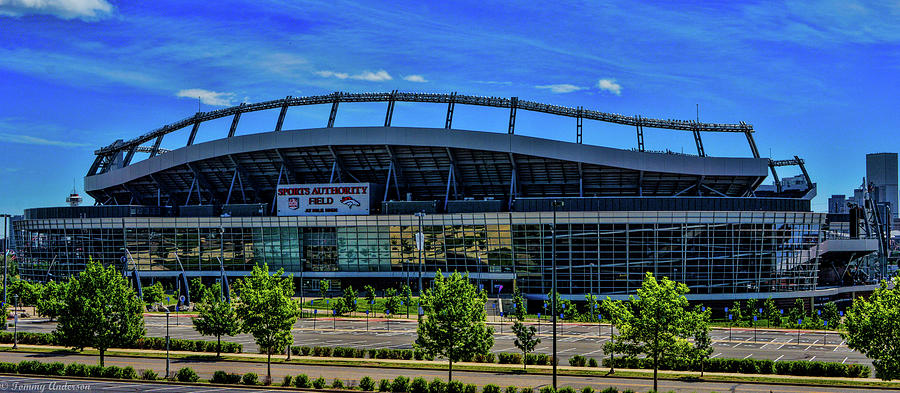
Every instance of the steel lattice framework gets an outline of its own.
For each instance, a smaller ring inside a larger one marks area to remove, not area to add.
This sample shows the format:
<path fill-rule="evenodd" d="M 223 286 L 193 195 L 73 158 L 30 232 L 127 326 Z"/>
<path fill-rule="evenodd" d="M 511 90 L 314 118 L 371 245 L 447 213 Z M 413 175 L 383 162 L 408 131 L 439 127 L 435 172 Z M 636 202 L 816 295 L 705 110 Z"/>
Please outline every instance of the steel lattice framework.
<path fill-rule="evenodd" d="M 199 112 L 192 116 L 164 126 L 127 141 L 119 140 L 95 151 L 96 158 L 87 175 L 89 176 L 108 171 L 119 154 L 125 154 L 120 163 L 124 166 L 128 166 L 136 152 L 149 152 L 151 157 L 162 152 L 160 145 L 164 136 L 175 131 L 192 126 L 187 145 L 193 144 L 200 124 L 206 121 L 232 116 L 233 120 L 227 137 L 234 136 L 241 114 L 251 112 L 281 108 L 274 131 L 280 131 L 288 108 L 294 106 L 329 104 L 333 106 L 326 126 L 333 128 L 339 103 L 357 103 L 388 102 L 384 126 L 390 127 L 395 102 L 441 103 L 448 104 L 445 127 L 451 129 L 454 109 L 457 104 L 504 108 L 510 108 L 509 133 L 514 134 L 517 109 L 576 118 L 576 143 L 582 143 L 582 120 L 586 119 L 636 127 L 638 151 L 644 151 L 643 127 L 687 131 L 692 131 L 699 156 L 706 156 L 701 137 L 701 132 L 729 132 L 742 133 L 746 136 L 754 159 L 760 156 L 752 135 L 754 131 L 752 125 L 742 122 L 735 124 L 707 123 L 687 120 L 658 119 L 639 116 L 630 116 L 585 109 L 581 107 L 568 107 L 521 100 L 516 97 L 507 98 L 451 94 L 400 92 L 396 91 L 377 93 L 354 93 L 336 92 L 332 94 L 302 97 L 293 97 L 250 104 L 243 103 L 239 105 L 210 112 Z M 140 146 L 154 139 L 153 147 Z"/>

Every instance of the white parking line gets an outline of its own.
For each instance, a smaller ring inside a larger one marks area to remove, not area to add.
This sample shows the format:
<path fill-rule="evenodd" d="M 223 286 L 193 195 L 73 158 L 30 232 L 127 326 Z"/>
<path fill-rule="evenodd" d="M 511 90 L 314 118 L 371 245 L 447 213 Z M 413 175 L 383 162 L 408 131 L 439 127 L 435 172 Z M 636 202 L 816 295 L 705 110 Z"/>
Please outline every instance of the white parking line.
<path fill-rule="evenodd" d="M 751 353 L 747 355 L 742 359 L 746 359 L 750 357 L 751 355 L 752 357 L 752 353 Z"/>
<path fill-rule="evenodd" d="M 811 362 L 817 357 L 815 356 L 811 356 L 813 357 L 808 360 Z"/>
<path fill-rule="evenodd" d="M 718 357 L 719 356 L 723 354 L 721 353 L 717 353 L 710 357 L 711 359 L 714 358 Z"/>
<path fill-rule="evenodd" d="M 775 362 L 779 361 L 784 355 L 783 354 L 781 355 L 777 358 L 776 357 Z"/>
<path fill-rule="evenodd" d="M 843 364 L 847 361 L 848 357 L 845 357 L 842 361 L 841 363 Z"/>
<path fill-rule="evenodd" d="M 586 355 L 590 355 L 596 353 L 604 351 L 601 349 L 597 349 L 599 350 L 592 351 L 584 354 Z"/>

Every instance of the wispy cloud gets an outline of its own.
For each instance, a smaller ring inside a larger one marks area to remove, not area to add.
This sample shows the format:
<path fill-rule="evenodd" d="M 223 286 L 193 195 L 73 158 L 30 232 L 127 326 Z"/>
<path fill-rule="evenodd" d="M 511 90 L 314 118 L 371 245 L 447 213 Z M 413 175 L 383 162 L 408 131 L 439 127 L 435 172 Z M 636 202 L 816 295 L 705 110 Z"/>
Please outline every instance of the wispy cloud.
<path fill-rule="evenodd" d="M 422 83 L 429 82 L 421 75 L 413 74 L 415 75 L 408 75 L 403 77 L 404 80 L 412 82 Z"/>
<path fill-rule="evenodd" d="M 105 0 L 0 0 L 0 16 L 6 16 L 19 17 L 25 15 L 51 15 L 65 20 L 78 19 L 89 21 L 97 20 L 110 15 L 113 11 L 113 6 Z"/>
<path fill-rule="evenodd" d="M 578 86 L 571 84 L 552 84 L 548 85 L 538 85 L 534 87 L 541 89 L 548 89 L 554 93 L 568 93 L 572 92 L 587 89 L 584 87 Z"/>
<path fill-rule="evenodd" d="M 6 118 L 0 118 L 0 142 L 63 147 L 82 147 L 91 146 L 91 143 L 79 142 L 74 142 L 63 138 L 70 137 L 77 140 L 75 137 L 84 134 L 79 130 L 73 130 L 59 124 L 34 121 L 16 117 L 10 117 Z M 42 135 L 40 137 L 33 135 Z"/>
<path fill-rule="evenodd" d="M 504 86 L 512 85 L 512 82 L 508 81 L 501 81 L 481 80 L 477 80 L 473 82 L 475 83 L 491 85 L 506 85 Z"/>
<path fill-rule="evenodd" d="M 236 94 L 228 92 L 218 92 L 195 88 L 193 89 L 185 89 L 181 90 L 176 93 L 176 97 L 195 98 L 199 98 L 202 103 L 205 104 L 215 106 L 230 106 Z"/>
<path fill-rule="evenodd" d="M 315 74 L 322 77 L 332 77 L 340 79 L 351 79 L 375 82 L 379 82 L 392 80 L 393 78 L 386 70 L 380 70 L 376 72 L 367 71 L 357 74 L 352 75 L 348 73 L 331 71 L 327 70 L 323 71 L 316 71 Z"/>
<path fill-rule="evenodd" d="M 34 145 L 56 146 L 61 147 L 81 147 L 90 146 L 90 144 L 48 139 L 26 135 L 0 132 L 0 141 L 12 143 L 29 144 Z"/>
<path fill-rule="evenodd" d="M 615 81 L 615 79 L 606 78 L 598 80 L 597 86 L 600 90 L 607 91 L 613 94 L 617 95 L 621 95 L 622 86 Z"/>

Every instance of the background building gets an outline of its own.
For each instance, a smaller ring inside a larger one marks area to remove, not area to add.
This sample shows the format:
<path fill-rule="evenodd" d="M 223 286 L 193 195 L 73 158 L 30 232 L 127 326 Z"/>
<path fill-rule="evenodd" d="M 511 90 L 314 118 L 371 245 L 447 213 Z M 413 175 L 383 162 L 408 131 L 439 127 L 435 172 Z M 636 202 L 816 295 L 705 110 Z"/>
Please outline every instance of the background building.
<path fill-rule="evenodd" d="M 866 155 L 866 178 L 868 183 L 874 186 L 872 193 L 874 194 L 874 200 L 879 203 L 888 203 L 890 207 L 892 218 L 898 218 L 900 207 L 898 203 L 898 153 L 873 153 Z"/>
<path fill-rule="evenodd" d="M 832 195 L 828 200 L 828 213 L 833 214 L 847 214 L 848 212 L 846 196 L 842 194 L 838 194 L 836 195 Z"/>
<path fill-rule="evenodd" d="M 777 161 L 759 156 L 751 125 L 703 123 L 631 117 L 504 98 L 391 92 L 289 98 L 201 113 L 127 141 L 120 140 L 98 150 L 83 187 L 99 205 L 28 209 L 16 228 L 22 275 L 41 281 L 78 273 L 89 258 L 115 265 L 138 280 L 237 277 L 262 264 L 294 274 L 303 291 L 315 290 L 320 279 L 331 279 L 336 290 L 342 285 L 394 286 L 406 282 L 416 289 L 420 273 L 425 284 L 438 272 L 464 271 L 490 291 L 516 283 L 529 298 L 540 299 L 548 292 L 555 262 L 561 295 L 581 301 L 586 293 L 624 297 L 638 288 L 646 271 L 689 284 L 693 300 L 727 300 L 739 298 L 827 296 L 869 288 L 879 272 L 821 279 L 823 269 L 847 269 L 846 255 L 865 255 L 874 251 L 868 242 L 841 245 L 839 236 L 828 237 L 826 214 L 810 212 L 810 200 L 816 189 L 799 158 Z M 516 111 L 521 109 L 574 118 L 573 143 L 515 135 Z M 502 133 L 453 129 L 453 107 L 465 104 L 509 108 L 509 129 Z M 395 101 L 438 103 L 447 106 L 445 128 L 392 127 L 391 122 Z M 583 119 L 630 126 L 637 133 L 637 148 L 629 150 L 581 144 Z M 387 102 L 384 126 L 333 128 L 339 103 Z M 698 154 L 645 151 L 643 127 L 689 131 L 694 135 Z M 331 104 L 331 114 L 323 129 L 281 130 L 285 114 L 291 106 Z M 742 133 L 749 145 L 749 157 L 712 157 L 705 152 L 701 135 L 706 132 Z M 279 110 L 274 131 L 234 136 L 242 112 Z M 233 118 L 230 130 L 218 130 L 225 138 L 193 144 L 202 122 L 228 116 Z M 770 171 L 777 180 L 776 166 L 800 165 L 803 179 L 788 178 L 765 191 L 760 186 Z M 158 147 L 167 133 L 188 127 L 192 130 L 185 146 L 169 152 Z"/>

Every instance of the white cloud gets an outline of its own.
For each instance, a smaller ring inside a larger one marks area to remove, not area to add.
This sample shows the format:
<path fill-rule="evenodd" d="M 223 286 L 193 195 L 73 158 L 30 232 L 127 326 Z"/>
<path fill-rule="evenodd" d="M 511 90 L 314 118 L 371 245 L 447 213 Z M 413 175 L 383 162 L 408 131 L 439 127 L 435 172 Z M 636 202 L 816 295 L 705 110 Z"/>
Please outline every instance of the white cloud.
<path fill-rule="evenodd" d="M 315 74 L 322 77 L 334 77 L 340 79 L 348 79 L 346 78 L 375 82 L 388 81 L 393 79 L 391 75 L 384 70 L 380 70 L 376 72 L 365 71 L 359 74 L 351 75 L 347 73 L 331 71 L 317 71 Z"/>
<path fill-rule="evenodd" d="M 0 133 L 0 141 L 14 143 L 37 145 L 55 146 L 64 147 L 79 147 L 90 146 L 86 143 L 80 143 L 57 140 L 53 140 L 37 137 L 27 135 L 6 133 Z"/>
<path fill-rule="evenodd" d="M 414 82 L 423 83 L 428 82 L 423 76 L 419 75 L 408 75 L 403 77 L 403 79 L 410 82 Z"/>
<path fill-rule="evenodd" d="M 111 14 L 113 10 L 113 6 L 105 0 L 0 0 L 0 15 L 17 17 L 25 15 L 41 14 L 42 15 L 51 15 L 63 19 L 69 20 L 77 18 L 84 20 L 96 20 Z"/>
<path fill-rule="evenodd" d="M 585 89 L 586 88 L 570 84 L 552 84 L 550 85 L 539 85 L 534 87 L 541 89 L 548 89 L 554 93 L 567 93 Z"/>
<path fill-rule="evenodd" d="M 176 97 L 199 98 L 202 103 L 204 104 L 216 106 L 230 106 L 235 94 L 226 92 L 217 92 L 201 89 L 185 89 L 177 92 Z"/>
<path fill-rule="evenodd" d="M 600 90 L 604 90 L 617 95 L 621 95 L 622 86 L 615 81 L 615 79 L 606 78 L 598 80 L 597 86 Z"/>

